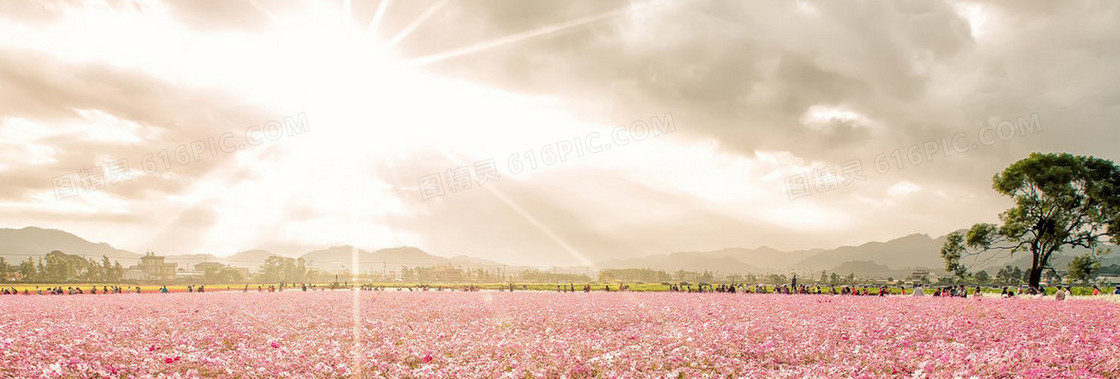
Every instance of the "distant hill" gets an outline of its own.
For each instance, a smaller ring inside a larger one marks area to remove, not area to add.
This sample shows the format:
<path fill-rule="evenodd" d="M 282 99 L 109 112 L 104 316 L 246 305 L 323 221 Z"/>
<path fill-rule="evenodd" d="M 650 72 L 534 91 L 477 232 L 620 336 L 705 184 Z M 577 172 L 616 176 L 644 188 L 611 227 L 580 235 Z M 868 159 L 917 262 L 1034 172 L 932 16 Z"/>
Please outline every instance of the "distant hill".
<path fill-rule="evenodd" d="M 255 269 L 259 268 L 267 258 L 278 255 L 265 250 L 261 250 L 249 250 L 236 253 L 224 259 L 222 263 L 235 267 L 241 267 Z"/>
<path fill-rule="evenodd" d="M 820 250 L 815 250 L 793 251 L 789 252 L 777 250 L 766 246 L 763 246 L 755 249 L 743 248 L 729 248 L 715 251 L 698 253 L 700 255 L 710 257 L 730 257 L 755 267 L 761 270 L 770 272 L 786 270 L 791 267 L 792 263 L 805 259 L 820 252 Z"/>
<path fill-rule="evenodd" d="M 673 253 L 669 254 L 659 254 L 638 258 L 604 261 L 599 264 L 599 268 L 643 268 L 673 272 L 681 270 L 701 272 L 706 271 L 725 273 L 763 273 L 767 270 L 747 264 L 730 256 L 714 256 L 703 253 Z"/>
<path fill-rule="evenodd" d="M 106 243 L 94 243 L 72 234 L 61 230 L 32 227 L 26 227 L 21 229 L 0 228 L 0 255 L 13 262 L 23 261 L 30 257 L 36 258 L 41 257 L 54 250 L 59 250 L 71 255 L 79 255 L 99 260 L 103 256 L 107 256 L 112 260 L 120 261 L 122 265 L 134 264 L 139 261 L 140 254 L 114 248 Z"/>
<path fill-rule="evenodd" d="M 940 255 L 940 249 L 946 237 L 933 238 L 924 234 L 914 234 L 884 242 L 870 242 L 857 246 L 846 246 L 829 250 L 810 250 L 818 252 L 790 265 L 797 268 L 816 271 L 830 269 L 850 261 L 868 261 L 894 269 L 900 269 L 911 267 L 938 268 L 944 266 L 944 262 Z"/>
<path fill-rule="evenodd" d="M 729 274 L 752 274 L 829 271 L 844 275 L 851 273 L 867 277 L 903 277 L 916 268 L 926 268 L 936 272 L 941 271 L 944 264 L 939 253 L 946 236 L 934 238 L 924 234 L 914 234 L 891 240 L 829 249 L 782 251 L 763 246 L 758 248 L 730 248 L 703 252 L 679 252 L 599 262 L 598 268 L 646 268 L 671 272 L 682 270 L 699 272 L 708 271 Z M 62 230 L 26 227 L 21 229 L 0 229 L 0 255 L 13 263 L 43 256 L 54 250 L 99 260 L 103 254 L 125 266 L 136 264 L 141 254 L 115 248 L 105 243 L 94 243 Z M 448 264 L 459 267 L 501 268 L 510 274 L 532 268 L 525 266 L 510 266 L 497 262 L 463 255 L 447 258 L 428 253 L 418 248 L 405 246 L 372 251 L 356 249 L 359 271 L 374 272 L 381 270 L 397 271 L 402 267 L 431 266 Z M 278 255 L 265 250 L 247 250 L 225 257 L 202 253 L 196 254 L 164 255 L 168 263 L 177 263 L 179 268 L 190 270 L 197 263 L 214 262 L 256 270 L 270 257 Z M 313 266 L 326 272 L 353 268 L 355 248 L 351 246 L 338 246 L 309 252 L 300 256 Z M 1023 268 L 1029 267 L 1030 254 L 1020 253 L 1013 258 L 1005 255 L 999 258 L 965 263 L 993 274 L 1001 267 L 1010 264 Z M 1062 271 L 1073 257 L 1084 253 L 1086 249 L 1072 249 L 1055 256 L 1052 265 Z M 1111 245 L 1113 253 L 1103 258 L 1102 265 L 1120 264 L 1120 248 Z M 588 273 L 585 267 L 550 268 L 554 272 Z"/>
<path fill-rule="evenodd" d="M 32 227 L 27 227 L 20 229 L 0 229 L 0 256 L 14 263 L 25 260 L 29 257 L 36 259 L 54 250 L 59 250 L 69 254 L 98 259 L 105 255 L 127 267 L 138 263 L 141 254 L 115 248 L 105 243 L 94 243 L 65 231 Z M 466 256 L 447 258 L 430 254 L 418 248 L 406 246 L 373 251 L 357 250 L 359 269 L 363 271 L 392 270 L 396 271 L 405 266 L 411 267 L 449 264 L 461 267 L 504 267 L 509 272 L 518 272 L 529 267 L 506 266 L 497 262 Z M 245 250 L 229 256 L 220 256 L 205 253 L 191 254 L 161 254 L 167 263 L 176 263 L 179 269 L 191 270 L 195 264 L 206 262 L 217 262 L 232 266 L 256 270 L 270 257 L 280 255 L 264 250 Z M 300 256 L 315 267 L 329 272 L 353 266 L 354 246 L 337 246 L 308 252 Z"/>
<path fill-rule="evenodd" d="M 834 272 L 840 275 L 854 274 L 860 277 L 883 277 L 906 278 L 914 271 L 908 268 L 900 269 L 891 269 L 890 267 L 876 263 L 872 261 L 849 261 L 843 263 L 828 270 L 830 272 Z"/>
<path fill-rule="evenodd" d="M 601 262 L 601 266 L 607 268 L 648 268 L 671 271 L 682 269 L 692 271 L 706 271 L 746 274 L 753 273 L 782 273 L 792 271 L 807 271 L 816 272 L 824 270 L 861 275 L 896 275 L 901 272 L 909 272 L 911 268 L 922 267 L 934 269 L 944 266 L 939 253 L 944 237 L 934 239 L 924 234 L 915 234 L 884 242 L 870 242 L 857 246 L 848 246 L 832 249 L 811 249 L 785 252 L 764 246 L 756 249 L 744 248 L 732 248 L 703 252 L 687 252 L 651 255 L 643 257 Z"/>
<path fill-rule="evenodd" d="M 326 271 L 335 271 L 344 268 L 348 270 L 353 268 L 354 258 L 356 253 L 360 272 L 365 272 L 383 270 L 398 270 L 402 267 L 428 266 L 450 264 L 451 260 L 447 258 L 432 255 L 414 247 L 402 247 L 385 249 L 369 252 L 349 246 L 337 246 L 307 253 L 300 257 L 313 266 Z"/>
<path fill-rule="evenodd" d="M 1087 253 L 1089 249 L 1080 248 L 1064 251 L 1051 257 L 1050 262 L 1051 266 L 1056 268 L 1058 272 L 1063 272 L 1067 270 L 1069 264 L 1074 257 Z M 983 268 L 993 275 L 1002 267 L 1009 264 L 1023 268 L 1030 267 L 1031 261 L 1031 257 L 1029 253 L 1019 253 L 1014 260 L 1002 260 L 1001 262 L 988 265 Z M 1113 245 L 1107 245 L 1106 248 L 1111 248 L 1111 252 L 1101 258 L 1101 263 L 1102 267 L 1114 264 L 1120 265 L 1120 248 Z"/>
<path fill-rule="evenodd" d="M 764 246 L 756 249 L 744 248 L 730 248 L 713 251 L 658 254 L 635 258 L 605 261 L 599 264 L 604 268 L 649 268 L 670 271 L 681 269 L 692 271 L 707 271 L 744 274 L 755 273 L 819 272 L 824 271 L 835 272 L 842 275 L 850 273 L 867 277 L 904 277 L 917 268 L 925 268 L 935 272 L 943 271 L 944 262 L 940 256 L 940 249 L 946 239 L 946 235 L 934 238 L 924 234 L 912 234 L 904 237 L 881 242 L 877 241 L 854 246 L 847 246 L 831 249 L 812 249 L 785 252 Z M 1013 258 L 1004 253 L 998 257 L 988 260 L 978 260 L 974 270 L 985 269 L 992 275 L 1001 267 L 1010 264 L 1023 268 L 1030 267 L 1030 255 L 1021 253 Z M 1062 271 L 1074 256 L 1083 254 L 1087 249 L 1069 249 L 1053 258 L 1052 265 Z M 1112 247 L 1114 253 L 1107 256 L 1101 261 L 1103 265 L 1120 264 L 1120 248 Z"/>
<path fill-rule="evenodd" d="M 263 250 L 247 250 L 228 256 L 218 256 L 211 254 L 193 254 L 171 255 L 165 255 L 165 261 L 169 263 L 176 263 L 178 268 L 190 270 L 197 264 L 205 262 L 215 262 L 224 264 L 233 267 L 246 268 L 252 270 L 258 269 L 265 261 L 269 257 L 279 255 Z"/>
<path fill-rule="evenodd" d="M 483 267 L 488 266 L 503 266 L 503 264 L 494 261 L 478 258 L 462 255 L 449 258 L 450 263 L 454 265 L 462 265 L 479 266 Z"/>

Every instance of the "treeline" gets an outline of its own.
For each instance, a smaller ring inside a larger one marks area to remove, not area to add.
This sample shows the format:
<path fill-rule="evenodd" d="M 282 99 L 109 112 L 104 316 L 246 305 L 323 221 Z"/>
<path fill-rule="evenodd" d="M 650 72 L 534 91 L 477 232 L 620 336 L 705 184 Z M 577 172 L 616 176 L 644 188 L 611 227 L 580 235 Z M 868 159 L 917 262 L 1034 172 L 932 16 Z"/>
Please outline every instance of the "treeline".
<path fill-rule="evenodd" d="M 680 283 L 712 283 L 716 282 L 727 283 L 753 283 L 776 284 L 790 284 L 791 277 L 783 274 L 736 274 L 722 275 L 708 271 L 701 272 L 682 270 L 671 272 L 661 270 L 628 268 L 626 269 L 604 269 L 599 272 L 599 282 L 628 282 L 661 283 L 675 282 Z"/>
<path fill-rule="evenodd" d="M 604 269 L 599 272 L 599 280 L 603 282 L 621 281 L 628 282 L 640 282 L 657 283 L 670 281 L 674 278 L 667 272 L 658 270 L 646 269 Z"/>
<path fill-rule="evenodd" d="M 503 281 L 503 276 L 496 272 L 487 270 L 480 268 L 471 268 L 463 269 L 454 277 L 450 278 L 439 270 L 443 268 L 439 266 L 430 266 L 428 267 L 401 267 L 400 279 L 407 282 L 451 281 L 462 282 L 477 282 L 481 283 L 498 282 Z"/>
<path fill-rule="evenodd" d="M 4 257 L 0 257 L 0 280 L 7 282 L 118 282 L 123 276 L 125 270 L 117 261 L 110 261 L 107 256 L 102 256 L 100 261 L 76 255 L 66 254 L 60 251 L 55 250 L 36 260 L 30 257 L 26 260 L 15 264 L 8 262 Z"/>
<path fill-rule="evenodd" d="M 584 274 L 562 273 L 544 271 L 532 269 L 520 272 L 517 276 L 519 281 L 541 283 L 585 283 L 591 281 L 590 277 Z"/>
<path fill-rule="evenodd" d="M 261 281 L 266 283 L 283 282 L 302 282 L 313 281 L 317 279 L 315 270 L 309 266 L 303 258 L 294 258 L 274 256 L 267 257 L 264 263 L 260 268 L 260 272 L 258 276 Z"/>

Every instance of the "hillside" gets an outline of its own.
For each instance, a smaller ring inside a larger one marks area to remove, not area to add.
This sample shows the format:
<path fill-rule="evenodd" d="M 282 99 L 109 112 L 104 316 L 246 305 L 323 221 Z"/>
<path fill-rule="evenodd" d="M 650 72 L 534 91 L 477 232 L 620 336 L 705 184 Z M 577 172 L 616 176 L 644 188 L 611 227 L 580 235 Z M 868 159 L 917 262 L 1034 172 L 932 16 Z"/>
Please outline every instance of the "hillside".
<path fill-rule="evenodd" d="M 699 272 L 708 271 L 727 274 L 754 274 L 798 272 L 804 274 L 826 271 L 842 274 L 853 273 L 861 276 L 884 277 L 903 277 L 917 267 L 940 271 L 943 266 L 939 251 L 946 237 L 933 238 L 924 234 L 913 234 L 899 238 L 830 249 L 783 251 L 763 246 L 758 248 L 729 248 L 712 251 L 679 252 L 605 261 L 599 263 L 597 268 L 646 268 L 671 272 L 682 270 Z M 519 272 L 532 267 L 505 265 L 499 262 L 462 255 L 447 258 L 431 254 L 414 247 L 399 247 L 368 251 L 345 245 L 312 251 L 300 256 L 312 266 L 325 271 L 352 269 L 356 250 L 359 270 L 363 272 L 396 271 L 403 267 L 429 266 L 449 264 L 461 267 L 501 268 L 506 272 Z M 0 256 L 14 263 L 31 257 L 40 257 L 53 250 L 97 259 L 106 255 L 126 266 L 138 263 L 139 254 L 115 248 L 105 243 L 95 243 L 61 230 L 27 227 L 20 229 L 0 229 Z M 225 257 L 212 254 L 193 254 L 165 255 L 168 263 L 177 263 L 179 268 L 189 269 L 201 262 L 215 262 L 255 270 L 269 257 L 277 255 L 265 250 L 247 250 Z M 991 274 L 1008 263 L 1029 268 L 1029 254 L 1019 254 L 1013 258 L 1005 255 L 996 259 L 977 260 L 976 269 L 985 269 Z M 1052 264 L 1061 271 L 1074 256 L 1084 253 L 1086 249 L 1072 249 L 1055 256 Z M 1120 264 L 1120 250 L 1113 246 L 1114 253 L 1103 258 L 1103 265 Z M 587 267 L 552 268 L 581 274 L 587 272 Z"/>
<path fill-rule="evenodd" d="M 746 264 L 739 260 L 729 256 L 710 256 L 703 253 L 672 253 L 670 254 L 660 254 L 643 257 L 601 262 L 598 268 L 643 268 L 673 272 L 681 270 L 701 272 L 706 271 L 724 273 L 763 273 L 768 271 L 761 268 Z"/>
<path fill-rule="evenodd" d="M 41 257 L 53 250 L 59 250 L 69 254 L 84 256 L 90 258 L 99 259 L 103 256 L 107 256 L 112 260 L 120 261 L 122 265 L 135 264 L 141 255 L 133 252 L 117 249 L 105 243 L 94 243 L 70 233 L 61 230 L 32 227 L 26 227 L 21 229 L 14 229 L 6 228 L 0 229 L 0 255 L 13 262 L 22 261 L 30 257 Z"/>

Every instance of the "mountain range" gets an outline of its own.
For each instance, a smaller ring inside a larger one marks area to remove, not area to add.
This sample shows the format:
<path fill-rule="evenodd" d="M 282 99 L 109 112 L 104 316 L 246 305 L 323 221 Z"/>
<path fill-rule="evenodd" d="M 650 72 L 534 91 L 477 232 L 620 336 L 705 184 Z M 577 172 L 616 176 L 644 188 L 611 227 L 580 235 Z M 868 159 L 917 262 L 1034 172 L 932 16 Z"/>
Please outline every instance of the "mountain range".
<path fill-rule="evenodd" d="M 712 251 L 677 252 L 603 261 L 596 264 L 598 269 L 644 268 L 668 271 L 707 271 L 728 274 L 798 273 L 804 275 L 814 275 L 826 270 L 843 275 L 853 273 L 862 277 L 903 277 L 919 267 L 941 273 L 943 265 L 939 252 L 946 236 L 934 238 L 924 234 L 912 234 L 883 242 L 874 242 L 836 248 L 783 251 L 764 246 L 757 248 L 729 248 Z M 508 272 L 520 272 L 534 267 L 504 265 L 499 262 L 468 256 L 445 257 L 431 254 L 415 247 L 398 247 L 367 251 L 351 246 L 336 246 L 308 252 L 299 256 L 311 265 L 325 271 L 348 270 L 356 261 L 363 272 L 396 271 L 403 267 L 450 265 L 466 268 L 502 269 Z M 99 259 L 104 255 L 126 266 L 137 264 L 142 254 L 115 248 L 105 243 L 94 243 L 62 230 L 26 227 L 21 229 L 0 229 L 0 255 L 12 263 L 42 256 L 53 250 Z M 177 263 L 181 269 L 203 262 L 214 262 L 255 270 L 269 257 L 278 255 L 265 250 L 246 250 L 227 256 L 208 254 L 163 255 L 168 263 Z M 1031 264 L 1028 253 L 988 260 L 972 268 L 988 270 L 990 274 L 1009 263 L 1026 269 Z M 1052 266 L 1064 268 L 1073 257 L 1082 253 L 1085 249 L 1073 249 L 1053 257 Z M 1103 265 L 1120 264 L 1120 253 L 1104 257 Z M 558 272 L 587 272 L 585 267 L 553 268 Z"/>

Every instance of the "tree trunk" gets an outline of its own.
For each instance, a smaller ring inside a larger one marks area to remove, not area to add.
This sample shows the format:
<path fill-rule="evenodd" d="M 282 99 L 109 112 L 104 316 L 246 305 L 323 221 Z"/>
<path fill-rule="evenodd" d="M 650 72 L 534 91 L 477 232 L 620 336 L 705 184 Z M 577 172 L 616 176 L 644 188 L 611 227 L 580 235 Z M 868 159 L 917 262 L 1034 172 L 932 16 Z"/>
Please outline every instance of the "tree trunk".
<path fill-rule="evenodd" d="M 1037 265 L 1031 268 L 1029 272 L 1028 281 L 1028 285 L 1032 288 L 1039 288 L 1040 281 L 1043 270 L 1043 268 Z"/>

